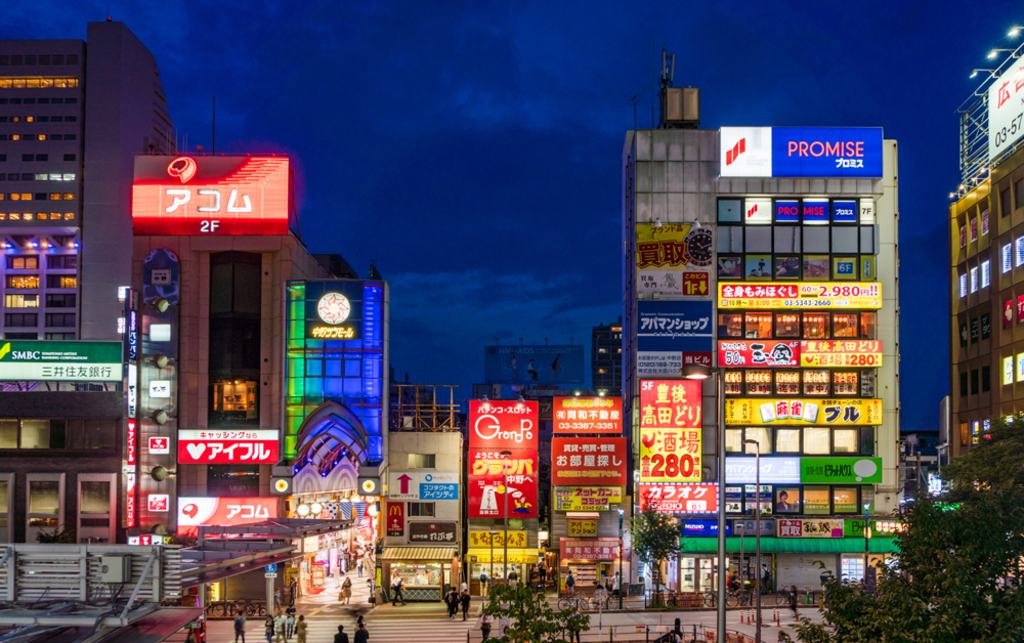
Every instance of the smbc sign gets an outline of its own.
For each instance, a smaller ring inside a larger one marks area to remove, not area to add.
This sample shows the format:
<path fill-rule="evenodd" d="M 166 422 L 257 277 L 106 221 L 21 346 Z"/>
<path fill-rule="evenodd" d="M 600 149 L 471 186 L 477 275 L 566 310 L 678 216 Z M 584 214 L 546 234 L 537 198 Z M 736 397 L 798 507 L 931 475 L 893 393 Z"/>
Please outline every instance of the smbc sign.
<path fill-rule="evenodd" d="M 118 341 L 12 341 L 0 341 L 0 380 L 35 381 L 122 381 L 122 344 Z"/>

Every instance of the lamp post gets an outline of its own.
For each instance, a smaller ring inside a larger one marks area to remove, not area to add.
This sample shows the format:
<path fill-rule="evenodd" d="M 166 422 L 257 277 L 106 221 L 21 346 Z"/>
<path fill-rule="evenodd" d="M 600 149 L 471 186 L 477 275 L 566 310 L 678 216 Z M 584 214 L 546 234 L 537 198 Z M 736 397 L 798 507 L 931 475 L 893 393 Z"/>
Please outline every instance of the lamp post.
<path fill-rule="evenodd" d="M 750 444 L 755 447 L 755 495 L 756 499 L 755 512 L 755 577 L 754 581 L 756 614 L 755 643 L 761 643 L 762 618 L 761 609 L 761 501 L 760 474 L 760 442 L 750 439 L 744 439 L 744 445 Z"/>
<path fill-rule="evenodd" d="M 490 558 L 490 572 L 489 583 L 493 583 L 494 575 L 494 545 L 493 541 L 497 533 L 493 530 L 489 530 Z M 488 588 L 489 590 L 490 584 Z"/>
<path fill-rule="evenodd" d="M 863 503 L 864 515 L 864 567 L 863 586 L 866 591 L 868 588 L 869 549 L 869 541 L 871 534 L 869 515 L 870 509 L 870 503 Z"/>
<path fill-rule="evenodd" d="M 623 564 L 624 552 L 623 529 L 624 512 L 622 508 L 618 509 L 619 521 L 619 568 L 617 588 L 619 599 L 619 609 L 623 610 L 623 592 L 622 588 L 623 582 Z"/>
<path fill-rule="evenodd" d="M 507 480 L 508 479 L 507 466 L 505 466 L 506 471 L 503 475 L 503 485 L 502 485 L 504 500 L 504 512 L 503 510 L 504 524 L 503 557 L 503 580 L 506 585 L 508 584 L 508 533 L 509 523 L 508 502 L 509 492 Z M 512 455 L 511 451 L 507 450 L 499 452 L 503 459 L 510 459 Z"/>
<path fill-rule="evenodd" d="M 726 641 L 726 518 L 725 495 L 725 468 L 726 462 L 725 451 L 724 414 L 724 385 L 722 371 L 701 365 L 686 365 L 682 370 L 682 376 L 687 379 L 702 380 L 714 377 L 716 382 L 716 411 L 718 490 L 718 515 L 717 570 L 717 634 L 716 641 Z"/>

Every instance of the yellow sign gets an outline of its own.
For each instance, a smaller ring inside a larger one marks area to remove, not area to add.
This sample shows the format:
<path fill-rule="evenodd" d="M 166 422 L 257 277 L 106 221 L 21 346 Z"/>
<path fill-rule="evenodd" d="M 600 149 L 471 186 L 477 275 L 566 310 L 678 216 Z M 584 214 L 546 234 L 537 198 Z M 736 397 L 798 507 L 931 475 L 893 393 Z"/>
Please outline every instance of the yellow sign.
<path fill-rule="evenodd" d="M 355 338 L 355 328 L 352 326 L 315 325 L 310 328 L 309 334 L 311 338 L 320 339 L 338 339 L 342 340 Z"/>
<path fill-rule="evenodd" d="M 509 564 L 537 564 L 539 557 L 537 551 L 526 549 L 514 549 L 510 548 L 508 551 L 508 560 Z M 468 554 L 470 562 L 481 563 L 487 563 L 491 562 L 491 551 L 489 547 L 485 549 L 477 548 L 468 550 Z M 503 555 L 505 551 L 501 548 L 495 548 L 493 552 L 493 560 L 496 564 L 500 564 L 504 562 Z"/>
<path fill-rule="evenodd" d="M 640 481 L 645 482 L 700 482 L 702 473 L 701 468 L 701 438 L 702 432 L 700 428 L 641 428 L 640 439 Z"/>
<path fill-rule="evenodd" d="M 661 222 L 656 224 L 638 223 L 636 229 L 636 260 L 638 270 L 658 269 L 668 270 L 686 268 L 693 268 L 707 270 L 713 261 L 712 233 L 710 228 L 705 227 L 695 228 L 689 223 L 667 223 Z"/>
<path fill-rule="evenodd" d="M 485 547 L 489 548 L 492 544 L 492 536 L 493 538 L 493 547 L 504 547 L 504 538 L 505 534 L 504 530 L 489 531 L 479 530 L 469 530 L 469 547 Z M 527 532 L 523 530 L 508 531 L 508 547 L 527 547 Z"/>
<path fill-rule="evenodd" d="M 602 486 L 598 487 L 555 487 L 555 511 L 604 511 L 609 509 L 611 504 L 620 504 L 622 500 L 622 487 Z"/>
<path fill-rule="evenodd" d="M 796 283 L 776 282 L 718 282 L 718 309 L 880 309 L 882 305 L 882 285 L 877 282 L 800 282 Z"/>
<path fill-rule="evenodd" d="M 802 367 L 872 368 L 882 366 L 882 344 L 880 340 L 807 340 L 801 341 L 800 350 L 800 361 Z"/>
<path fill-rule="evenodd" d="M 788 425 L 832 425 L 859 426 L 878 425 L 882 424 L 882 401 L 878 399 L 816 399 L 812 398 L 770 399 L 740 398 L 742 399 L 727 399 L 725 405 L 725 424 L 730 425 L 750 426 L 783 424 Z"/>
<path fill-rule="evenodd" d="M 597 537 L 598 518 L 583 518 L 585 519 L 572 518 L 567 521 L 568 527 L 568 536 L 573 537 Z"/>

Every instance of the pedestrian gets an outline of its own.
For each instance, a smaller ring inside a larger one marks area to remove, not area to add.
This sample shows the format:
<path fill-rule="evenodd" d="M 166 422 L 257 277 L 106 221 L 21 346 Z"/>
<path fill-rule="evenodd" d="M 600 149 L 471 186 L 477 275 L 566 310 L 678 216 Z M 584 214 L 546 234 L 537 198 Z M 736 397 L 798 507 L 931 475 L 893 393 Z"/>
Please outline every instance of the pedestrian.
<path fill-rule="evenodd" d="M 344 631 L 344 626 L 339 624 L 338 628 L 338 632 L 334 635 L 333 643 L 349 643 L 349 639 L 348 635 Z M 358 640 L 358 634 L 357 637 Z"/>
<path fill-rule="evenodd" d="M 274 621 L 274 630 L 276 637 L 276 641 L 279 643 L 285 643 L 286 626 L 287 620 L 284 614 L 279 611 L 277 616 Z"/>
<path fill-rule="evenodd" d="M 286 617 L 285 624 L 285 640 L 287 641 L 291 639 L 294 635 L 295 631 L 296 620 L 295 615 L 293 610 L 289 609 Z"/>
<path fill-rule="evenodd" d="M 273 643 L 274 632 L 275 628 L 275 622 L 274 618 L 271 614 L 267 614 L 264 624 L 265 628 L 265 635 L 267 643 Z"/>
<path fill-rule="evenodd" d="M 538 573 L 539 581 L 542 587 L 546 587 L 546 580 L 547 572 L 546 568 L 542 563 L 538 563 Z"/>
<path fill-rule="evenodd" d="M 305 620 L 304 615 L 299 615 L 296 624 L 295 632 L 297 637 L 297 643 L 307 643 L 307 631 L 308 625 Z"/>
<path fill-rule="evenodd" d="M 480 620 L 480 628 L 482 637 L 482 641 L 486 641 L 490 638 L 491 624 L 491 617 L 486 614 L 482 614 Z"/>
<path fill-rule="evenodd" d="M 515 585 L 516 584 L 518 579 L 518 575 L 514 568 L 509 573 L 508 577 L 508 581 L 513 585 Z"/>
<path fill-rule="evenodd" d="M 357 575 L 358 577 L 362 577 L 363 573 L 363 562 L 361 558 L 357 563 Z"/>
<path fill-rule="evenodd" d="M 468 588 L 461 593 L 460 600 L 462 615 L 462 620 L 465 621 L 467 620 L 467 615 L 469 610 L 471 599 Z"/>
<path fill-rule="evenodd" d="M 392 589 L 393 593 L 392 598 L 392 605 L 395 606 L 400 601 L 404 607 L 405 603 L 402 593 L 402 588 L 403 582 L 400 576 L 397 573 L 392 575 Z"/>
<path fill-rule="evenodd" d="M 241 637 L 241 643 L 245 643 L 245 629 L 246 619 L 244 614 L 239 614 L 234 620 L 234 632 L 235 636 L 234 643 L 238 643 Z"/>
<path fill-rule="evenodd" d="M 347 605 L 350 604 L 350 601 L 352 593 L 352 583 L 350 579 L 346 573 L 343 581 L 341 593 L 343 604 Z"/>
<path fill-rule="evenodd" d="M 573 594 L 575 587 L 575 579 L 573 575 L 572 571 L 570 571 L 567 576 L 565 582 L 567 594 Z"/>
<path fill-rule="evenodd" d="M 360 623 L 356 632 L 355 639 L 355 643 L 368 643 L 369 639 L 369 634 L 364 623 Z"/>
<path fill-rule="evenodd" d="M 459 598 L 459 593 L 453 588 L 450 589 L 445 596 L 445 604 L 446 602 L 449 620 L 454 620 L 458 608 Z"/>
<path fill-rule="evenodd" d="M 297 580 L 293 577 L 289 584 L 289 602 L 290 606 L 294 606 L 297 598 Z"/>
<path fill-rule="evenodd" d="M 499 620 L 499 627 L 502 638 L 506 636 L 509 625 L 509 621 L 508 616 L 502 615 Z"/>
<path fill-rule="evenodd" d="M 798 603 L 797 588 L 795 585 L 791 585 L 789 596 L 789 607 L 793 612 L 794 620 L 799 620 Z"/>
<path fill-rule="evenodd" d="M 568 628 L 568 639 L 569 643 L 581 643 L 581 626 L 577 619 L 578 615 L 579 614 L 572 616 Z"/>

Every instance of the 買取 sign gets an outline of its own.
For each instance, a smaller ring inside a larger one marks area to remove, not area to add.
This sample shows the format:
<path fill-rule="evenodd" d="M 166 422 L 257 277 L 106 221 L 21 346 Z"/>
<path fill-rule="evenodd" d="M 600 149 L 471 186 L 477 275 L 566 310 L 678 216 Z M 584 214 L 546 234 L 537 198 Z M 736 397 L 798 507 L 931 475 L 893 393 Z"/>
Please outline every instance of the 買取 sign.
<path fill-rule="evenodd" d="M 122 343 L 118 341 L 52 341 L 13 340 L 0 342 L 0 380 L 43 381 L 122 381 Z"/>
<path fill-rule="evenodd" d="M 882 177 L 882 128 L 872 127 L 723 127 L 720 131 L 720 177 Z"/>

